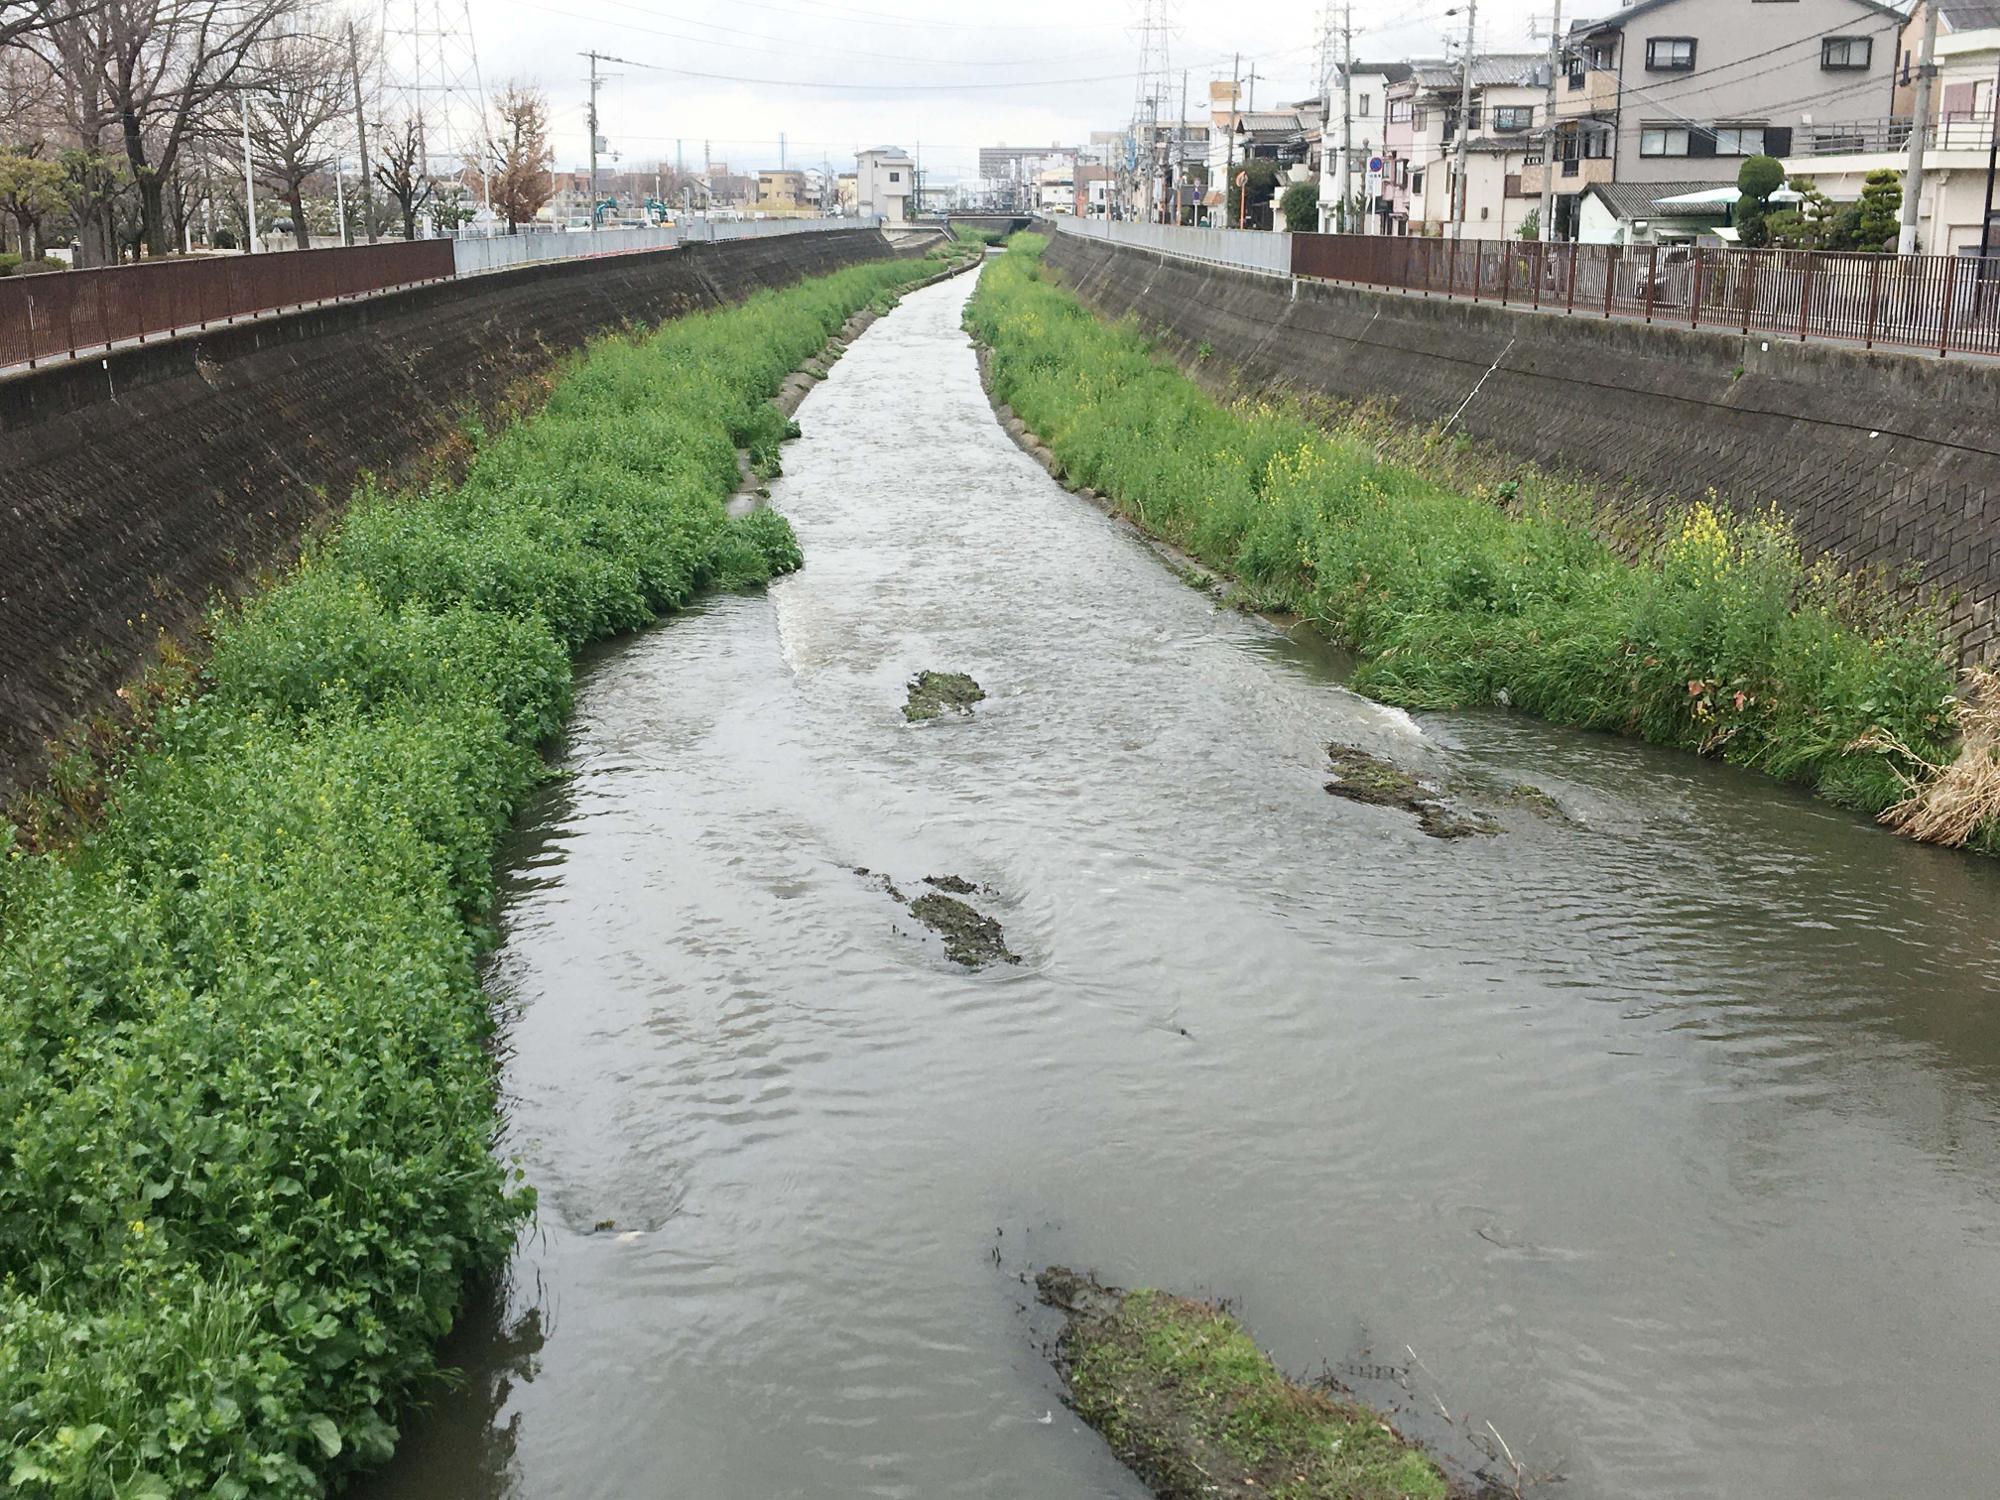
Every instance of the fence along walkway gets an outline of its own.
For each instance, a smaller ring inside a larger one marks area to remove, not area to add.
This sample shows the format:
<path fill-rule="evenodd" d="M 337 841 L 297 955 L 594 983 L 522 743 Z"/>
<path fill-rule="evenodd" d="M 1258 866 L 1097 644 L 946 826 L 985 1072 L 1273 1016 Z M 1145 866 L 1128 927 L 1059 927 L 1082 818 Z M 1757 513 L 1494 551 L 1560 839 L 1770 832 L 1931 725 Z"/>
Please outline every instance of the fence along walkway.
<path fill-rule="evenodd" d="M 0 279 L 0 370 L 99 350 L 278 311 L 508 268 L 525 263 L 672 248 L 679 244 L 875 226 L 875 219 L 694 222 L 685 229 L 640 229 L 388 242 L 362 246 L 201 258 L 174 258 L 98 269 L 31 274 Z"/>
<path fill-rule="evenodd" d="M 1057 218 L 1059 231 L 1247 269 L 1557 312 L 1809 339 L 2000 356 L 2000 252 L 1986 258 L 1667 246 L 1618 246 L 1358 235 L 1280 234 Z"/>

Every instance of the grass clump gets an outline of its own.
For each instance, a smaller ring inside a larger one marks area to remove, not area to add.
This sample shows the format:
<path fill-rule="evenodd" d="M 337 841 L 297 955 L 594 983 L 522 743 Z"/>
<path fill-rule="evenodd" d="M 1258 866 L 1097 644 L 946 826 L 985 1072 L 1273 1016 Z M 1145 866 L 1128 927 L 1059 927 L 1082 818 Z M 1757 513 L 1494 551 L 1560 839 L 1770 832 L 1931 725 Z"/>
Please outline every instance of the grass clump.
<path fill-rule="evenodd" d="M 1908 777 L 1946 760 L 1958 726 L 1952 664 L 1936 615 L 1803 560 L 1792 527 L 1774 511 L 1740 517 L 1707 500 L 1668 515 L 1630 560 L 1600 536 L 1597 516 L 1571 496 L 1453 491 L 1277 400 L 1218 402 L 1160 358 L 1131 324 L 1107 325 L 1040 274 L 1045 237 L 1022 233 L 986 270 L 967 319 L 989 350 L 992 389 L 1049 445 L 1069 479 L 1097 490 L 1142 526 L 1234 578 L 1258 605 L 1301 615 L 1365 657 L 1354 685 L 1378 699 L 1416 709 L 1506 703 L 1558 723 L 1623 733 L 1724 758 L 1808 786 L 1842 803 L 1877 813 L 1908 796 Z"/>
<path fill-rule="evenodd" d="M 1042 1299 L 1065 1310 L 1067 1321 L 1057 1346 L 1074 1409 L 1163 1500 L 1266 1496 L 1282 1500 L 1445 1500 L 1454 1490 L 1435 1461 L 1400 1437 L 1379 1414 L 1329 1389 L 1295 1383 L 1281 1373 L 1236 1320 L 1216 1305 L 1152 1290 L 1120 1291 L 1054 1267 L 1037 1277 Z"/>
<path fill-rule="evenodd" d="M 0 837 L 0 1489 L 25 1497 L 306 1496 L 392 1450 L 400 1409 L 453 1319 L 467 1277 L 502 1263 L 533 1197 L 494 1155 L 495 1083 L 476 957 L 488 946 L 494 842 L 543 771 L 537 748 L 563 724 L 577 646 L 677 609 L 701 591 L 750 584 L 799 565 L 791 528 L 769 512 L 729 519 L 738 445 L 774 454 L 786 424 L 767 397 L 859 307 L 930 270 L 899 260 L 863 266 L 590 350 L 557 381 L 545 411 L 486 439 L 461 486 L 411 497 L 368 494 L 289 579 L 242 610 L 217 617 L 202 692 L 165 703 L 106 790 L 99 815 L 32 850 L 11 826 Z"/>

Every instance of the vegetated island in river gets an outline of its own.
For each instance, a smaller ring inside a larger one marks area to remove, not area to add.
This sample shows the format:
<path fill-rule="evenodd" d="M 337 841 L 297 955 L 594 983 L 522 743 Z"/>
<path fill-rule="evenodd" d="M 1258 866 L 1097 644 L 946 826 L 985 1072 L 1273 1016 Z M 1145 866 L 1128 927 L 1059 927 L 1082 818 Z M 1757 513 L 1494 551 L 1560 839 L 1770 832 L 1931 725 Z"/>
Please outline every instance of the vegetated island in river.
<path fill-rule="evenodd" d="M 101 816 L 71 778 L 0 834 L 0 1116 L 9 1126 L 0 1192 L 0 1483 L 22 1500 L 315 1497 L 388 1452 L 470 1276 L 503 1263 L 533 1202 L 531 1187 L 494 1154 L 497 1090 L 477 954 L 490 945 L 495 841 L 546 771 L 538 751 L 564 724 L 577 649 L 677 610 L 702 593 L 755 584 L 800 565 L 793 532 L 776 513 L 727 514 L 742 451 L 769 464 L 788 427 L 770 397 L 855 314 L 980 253 L 954 244 L 928 260 L 882 259 L 594 346 L 566 366 L 542 411 L 481 440 L 463 484 L 410 495 L 364 495 L 291 576 L 244 608 L 218 615 L 202 680 L 135 694 L 157 708 L 104 782 Z"/>
<path fill-rule="evenodd" d="M 1063 1267 L 1050 1267 L 1036 1277 L 1038 1295 L 1066 1317 L 1055 1351 L 1072 1407 L 1163 1500 L 1254 1500 L 1451 1500 L 1474 1493 L 1454 1484 L 1436 1461 L 1398 1434 L 1381 1414 L 1330 1388 L 1298 1384 L 1282 1374 L 1233 1317 L 1214 1304 L 1152 1290 L 1121 1291 Z"/>
<path fill-rule="evenodd" d="M 1300 617 L 1363 658 L 1352 685 L 1378 700 L 1417 710 L 1506 704 L 1557 723 L 1622 733 L 1744 764 L 1873 814 L 1917 837 L 2000 852 L 2000 684 L 1982 672 L 1962 697 L 1936 610 L 1824 563 L 1806 564 L 1792 526 L 1774 510 L 1742 515 L 1700 501 L 1660 520 L 1603 511 L 1589 493 L 1529 468 L 1462 492 L 1434 476 L 1438 445 L 1351 415 L 1331 421 L 1289 399 L 1218 400 L 1161 357 L 1133 323 L 1104 323 L 1044 272 L 1045 236 L 1021 234 L 987 264 L 966 321 L 986 350 L 990 393 L 1048 448 L 1064 481 L 1094 494 L 1146 531 L 1232 578 L 1247 604 Z"/>

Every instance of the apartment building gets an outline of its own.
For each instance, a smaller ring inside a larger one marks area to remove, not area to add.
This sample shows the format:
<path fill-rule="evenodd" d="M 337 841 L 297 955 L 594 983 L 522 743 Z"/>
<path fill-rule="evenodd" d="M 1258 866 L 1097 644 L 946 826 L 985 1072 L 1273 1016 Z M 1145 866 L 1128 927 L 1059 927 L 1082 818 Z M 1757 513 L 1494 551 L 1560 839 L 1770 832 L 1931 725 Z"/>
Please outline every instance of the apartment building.
<path fill-rule="evenodd" d="M 760 169 L 756 174 L 756 190 L 753 206 L 757 211 L 782 214 L 797 214 L 808 205 L 808 174 L 802 170 L 776 169 Z"/>
<path fill-rule="evenodd" d="M 1565 39 L 1564 74 L 1558 83 L 1553 162 L 1524 170 L 1521 187 L 1538 198 L 1544 170 L 1557 173 L 1557 234 L 1575 237 L 1579 194 L 1591 183 L 1734 183 L 1742 158 L 1760 154 L 1786 157 L 1799 130 L 1826 122 L 1879 116 L 1891 110 L 1903 16 L 1878 0 L 1640 0 L 1605 18 L 1573 24 Z"/>

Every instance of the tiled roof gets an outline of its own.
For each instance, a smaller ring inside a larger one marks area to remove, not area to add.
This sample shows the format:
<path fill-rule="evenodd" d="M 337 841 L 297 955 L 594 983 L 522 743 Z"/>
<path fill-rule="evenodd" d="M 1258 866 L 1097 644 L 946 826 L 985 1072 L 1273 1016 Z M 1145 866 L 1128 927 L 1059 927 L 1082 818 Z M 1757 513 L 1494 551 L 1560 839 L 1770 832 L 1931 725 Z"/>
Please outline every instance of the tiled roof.
<path fill-rule="evenodd" d="M 1603 183 L 1590 185 L 1585 191 L 1598 195 L 1619 219 L 1628 220 L 1643 218 L 1700 216 L 1710 211 L 1685 205 L 1662 208 L 1655 206 L 1660 199 L 1727 186 L 1730 182 L 1720 179 L 1640 183 Z"/>
<path fill-rule="evenodd" d="M 1537 68 L 1547 67 L 1546 53 L 1519 53 L 1515 54 L 1492 54 L 1475 57 L 1472 67 L 1472 84 L 1476 88 L 1533 82 Z M 1415 65 L 1415 76 L 1420 86 L 1427 89 L 1446 89 L 1460 87 L 1461 71 L 1458 64 L 1449 62 L 1426 62 Z"/>

